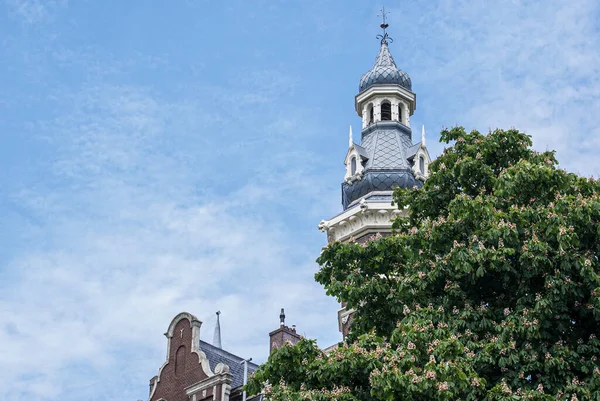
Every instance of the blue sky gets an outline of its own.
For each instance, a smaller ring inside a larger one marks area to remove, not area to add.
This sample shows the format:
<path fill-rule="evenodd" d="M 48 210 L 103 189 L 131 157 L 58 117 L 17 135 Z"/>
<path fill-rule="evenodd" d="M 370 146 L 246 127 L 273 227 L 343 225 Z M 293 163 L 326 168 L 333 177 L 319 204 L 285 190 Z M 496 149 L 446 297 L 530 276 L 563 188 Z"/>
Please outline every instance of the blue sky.
<path fill-rule="evenodd" d="M 378 51 L 379 2 L 341 0 L 305 2 L 223 1 L 0 0 L 0 356 L 0 398 L 7 401 L 34 397 L 40 400 L 146 400 L 149 380 L 164 361 L 166 340 L 162 335 L 173 316 L 182 311 L 192 312 L 204 322 L 200 336 L 211 341 L 215 310 L 221 310 L 224 348 L 262 362 L 268 353 L 268 332 L 277 327 L 279 308 L 285 306 L 289 322 L 325 347 L 340 339 L 336 324 L 337 305 L 312 279 L 325 236 L 316 229 L 319 221 L 338 214 L 348 127 L 361 128 L 353 107 L 359 76 L 370 68 Z M 418 133 L 424 123 L 431 155 L 440 154 L 439 129 L 456 124 L 484 131 L 514 126 L 533 135 L 536 149 L 555 149 L 564 169 L 598 177 L 600 145 L 600 6 L 596 0 L 560 1 L 430 0 L 388 3 L 392 53 L 399 67 L 410 73 L 419 104 L 411 122 Z"/>

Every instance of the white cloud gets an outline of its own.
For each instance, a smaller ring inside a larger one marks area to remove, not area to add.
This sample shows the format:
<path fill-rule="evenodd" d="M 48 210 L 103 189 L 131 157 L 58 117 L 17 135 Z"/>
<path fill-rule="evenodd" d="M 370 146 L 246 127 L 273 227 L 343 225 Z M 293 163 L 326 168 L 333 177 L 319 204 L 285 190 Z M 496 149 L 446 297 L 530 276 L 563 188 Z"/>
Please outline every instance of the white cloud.
<path fill-rule="evenodd" d="M 458 124 L 486 132 L 488 128 L 514 126 L 532 135 L 537 149 L 555 149 L 560 163 L 567 169 L 588 175 L 600 173 L 600 162 L 591 155 L 600 151 L 597 139 L 600 135 L 598 118 L 593 111 L 600 108 L 600 76 L 597 69 L 600 64 L 600 37 L 596 20 L 599 10 L 599 4 L 594 0 L 538 2 L 503 2 L 492 6 L 488 1 L 443 1 L 436 5 L 430 4 L 424 12 L 420 25 L 412 27 L 409 34 L 424 31 L 424 36 L 410 36 L 414 42 L 421 42 L 426 50 L 415 48 L 416 73 L 429 91 L 435 93 L 425 112 L 430 119 L 447 126 Z"/>
<path fill-rule="evenodd" d="M 14 14 L 20 18 L 25 24 L 33 24 L 45 21 L 47 19 L 51 16 L 54 9 L 58 7 L 65 8 L 67 4 L 67 0 L 6 0 L 6 2 Z"/>
<path fill-rule="evenodd" d="M 293 140 L 294 119 L 280 125 L 282 107 L 265 105 L 260 116 L 254 115 L 257 108 L 253 99 L 237 104 L 236 117 L 250 125 L 260 120 L 269 128 L 266 138 L 259 129 L 240 136 L 236 125 L 217 128 L 230 112 L 210 99 L 220 95 L 217 89 L 205 89 L 203 101 L 185 97 L 170 103 L 154 92 L 131 86 L 99 84 L 55 94 L 56 108 L 68 111 L 33 126 L 37 136 L 50 144 L 54 156 L 45 180 L 36 187 L 24 188 L 13 196 L 29 213 L 43 217 L 26 234 L 40 243 L 14 259 L 6 271 L 15 272 L 9 286 L 1 284 L 0 308 L 4 322 L 0 329 L 0 383 L 13 383 L 0 390 L 3 399 L 54 399 L 76 392 L 78 397 L 93 398 L 101 386 L 107 398 L 121 398 L 126 387 L 128 399 L 146 396 L 138 392 L 159 367 L 165 352 L 162 334 L 173 316 L 184 309 L 207 321 L 202 330 L 204 339 L 211 340 L 214 310 L 221 309 L 225 345 L 231 350 L 260 361 L 268 354 L 268 332 L 277 327 L 279 307 L 287 307 L 289 319 L 310 337 L 323 333 L 322 326 L 330 326 L 329 335 L 322 336 L 327 343 L 337 340 L 334 303 L 312 279 L 319 247 L 299 248 L 293 224 L 285 221 L 286 208 L 294 208 L 294 195 L 299 192 L 319 203 L 314 167 L 297 161 L 315 158 Z M 241 89 L 274 99 L 283 97 L 285 77 L 275 86 L 262 87 L 260 76 Z M 212 189 L 225 160 L 236 159 L 240 183 L 232 186 L 230 177 L 219 190 Z M 291 138 L 270 155 L 256 152 L 273 138 Z"/>

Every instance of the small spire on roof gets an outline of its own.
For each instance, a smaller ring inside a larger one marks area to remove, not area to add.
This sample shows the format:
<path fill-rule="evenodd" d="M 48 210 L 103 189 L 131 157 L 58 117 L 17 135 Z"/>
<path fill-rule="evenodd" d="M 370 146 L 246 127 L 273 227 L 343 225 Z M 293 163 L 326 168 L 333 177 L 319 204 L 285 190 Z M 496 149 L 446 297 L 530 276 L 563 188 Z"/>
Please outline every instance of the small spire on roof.
<path fill-rule="evenodd" d="M 350 124 L 349 131 L 349 146 L 350 148 L 353 144 L 353 134 L 352 127 Z"/>
<path fill-rule="evenodd" d="M 284 308 L 281 308 L 280 319 L 280 327 L 284 327 L 285 325 L 285 315 Z"/>
<path fill-rule="evenodd" d="M 425 147 L 426 146 L 425 131 L 424 125 L 422 125 L 422 135 L 421 142 L 423 147 Z"/>
<path fill-rule="evenodd" d="M 216 325 L 215 327 L 213 339 L 213 345 L 219 348 L 222 348 L 221 336 L 220 323 L 220 317 L 219 319 L 221 312 L 219 311 L 216 312 L 217 318 Z"/>

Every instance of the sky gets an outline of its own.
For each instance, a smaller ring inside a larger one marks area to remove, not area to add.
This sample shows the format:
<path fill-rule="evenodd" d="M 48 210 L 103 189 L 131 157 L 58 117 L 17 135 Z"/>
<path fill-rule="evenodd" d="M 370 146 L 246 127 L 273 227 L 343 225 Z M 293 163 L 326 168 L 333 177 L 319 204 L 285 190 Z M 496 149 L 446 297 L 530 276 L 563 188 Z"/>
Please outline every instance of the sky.
<path fill-rule="evenodd" d="M 317 230 L 318 223 L 339 213 L 349 125 L 360 132 L 360 120 L 353 108 L 359 77 L 372 66 L 378 51 L 380 1 L 354 0 L 284 1 L 264 0 L 196 1 L 188 0 L 0 0 L 0 398 L 4 400 L 147 400 L 149 379 L 155 375 L 167 355 L 165 333 L 173 316 L 185 310 L 202 320 L 201 338 L 212 341 L 216 311 L 220 309 L 224 349 L 262 363 L 269 350 L 268 332 L 278 327 L 280 307 L 285 307 L 288 323 L 324 348 L 340 340 L 336 316 L 338 305 L 313 279 L 325 235 Z M 399 1 L 388 1 L 390 49 L 398 66 L 411 76 L 418 107 L 410 121 L 417 135 L 425 124 L 430 155 L 440 154 L 439 130 L 456 125 L 481 130 L 515 127 L 532 135 L 536 150 L 555 149 L 561 166 L 580 175 L 600 175 L 600 3 L 596 0 L 427 0 Z"/>

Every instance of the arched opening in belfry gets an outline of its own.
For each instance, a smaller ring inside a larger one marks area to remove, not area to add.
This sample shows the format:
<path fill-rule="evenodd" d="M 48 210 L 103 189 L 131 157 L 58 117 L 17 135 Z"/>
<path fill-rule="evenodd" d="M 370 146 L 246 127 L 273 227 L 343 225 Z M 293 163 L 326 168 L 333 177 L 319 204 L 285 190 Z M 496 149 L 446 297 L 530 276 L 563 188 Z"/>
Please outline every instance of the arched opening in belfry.
<path fill-rule="evenodd" d="M 368 109 L 368 124 L 372 124 L 374 121 L 374 109 L 372 104 L 369 104 Z"/>
<path fill-rule="evenodd" d="M 420 156 L 419 159 L 419 164 L 420 172 L 423 174 L 425 174 L 425 160 L 423 156 Z"/>
<path fill-rule="evenodd" d="M 398 121 L 402 123 L 403 122 L 402 115 L 402 104 L 399 104 L 398 107 Z"/>
<path fill-rule="evenodd" d="M 381 103 L 381 120 L 384 121 L 390 121 L 391 119 L 391 105 L 388 101 Z"/>
<path fill-rule="evenodd" d="M 351 162 L 351 175 L 355 175 L 357 166 L 356 157 L 352 157 Z"/>

